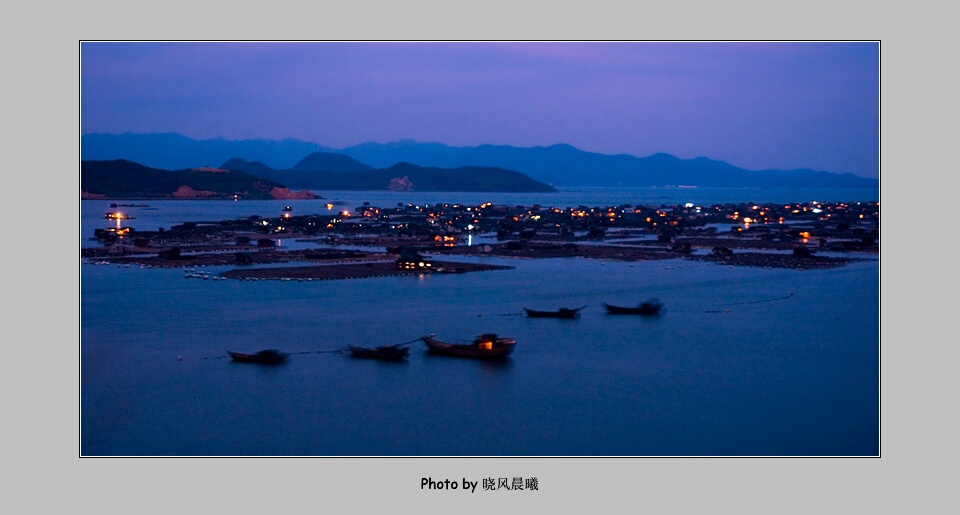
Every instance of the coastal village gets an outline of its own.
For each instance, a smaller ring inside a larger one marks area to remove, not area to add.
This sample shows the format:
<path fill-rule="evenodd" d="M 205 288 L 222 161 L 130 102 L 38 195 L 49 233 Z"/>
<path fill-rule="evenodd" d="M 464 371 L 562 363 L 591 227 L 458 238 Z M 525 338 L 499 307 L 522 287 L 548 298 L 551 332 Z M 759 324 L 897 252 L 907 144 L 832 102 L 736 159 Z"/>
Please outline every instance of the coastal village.
<path fill-rule="evenodd" d="M 113 227 L 95 230 L 92 236 L 100 245 L 82 249 L 82 257 L 99 264 L 136 265 L 147 267 L 194 267 L 236 265 L 216 278 L 301 280 L 354 278 L 425 273 L 453 273 L 510 268 L 498 265 L 457 261 L 455 256 L 481 256 L 531 258 L 575 257 L 602 260 L 640 261 L 684 258 L 736 266 L 807 269 L 842 266 L 861 253 L 879 253 L 879 202 L 761 204 L 685 205 L 578 207 L 509 206 L 484 203 L 478 205 L 452 204 L 376 206 L 366 202 L 351 209 L 317 200 L 320 213 L 297 215 L 288 205 L 275 217 L 254 216 L 229 220 L 195 221 L 153 231 L 137 231 L 119 204 L 103 216 L 115 222 Z M 291 238 L 301 242 L 316 242 L 316 250 L 285 250 L 275 242 Z M 256 268 L 258 264 L 292 263 L 290 267 Z"/>

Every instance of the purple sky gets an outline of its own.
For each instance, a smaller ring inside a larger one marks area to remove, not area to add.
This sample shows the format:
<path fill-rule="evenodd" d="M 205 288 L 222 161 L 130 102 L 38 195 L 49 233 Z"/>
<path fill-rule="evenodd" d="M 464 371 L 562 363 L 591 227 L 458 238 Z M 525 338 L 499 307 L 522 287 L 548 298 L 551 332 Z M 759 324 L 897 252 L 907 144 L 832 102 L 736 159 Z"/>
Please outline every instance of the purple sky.
<path fill-rule="evenodd" d="M 644 156 L 663 151 L 683 158 L 706 156 L 752 170 L 806 168 L 873 177 L 879 176 L 879 43 L 829 42 L 786 43 L 604 42 L 452 43 L 436 42 L 114 43 L 81 43 L 81 133 L 176 132 L 192 138 L 265 139 L 296 138 L 339 149 L 366 141 L 386 142 L 408 139 L 459 146 L 502 144 L 522 147 L 567 143 L 586 151 Z"/>

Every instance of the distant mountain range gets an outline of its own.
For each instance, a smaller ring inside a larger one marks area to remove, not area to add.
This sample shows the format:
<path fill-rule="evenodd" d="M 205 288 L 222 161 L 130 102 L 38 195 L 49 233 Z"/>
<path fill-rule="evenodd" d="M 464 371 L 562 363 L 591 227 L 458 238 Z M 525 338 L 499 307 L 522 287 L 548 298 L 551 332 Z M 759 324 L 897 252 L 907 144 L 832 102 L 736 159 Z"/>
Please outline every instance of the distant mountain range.
<path fill-rule="evenodd" d="M 485 170 L 513 171 L 534 181 L 557 186 L 625 186 L 629 187 L 666 186 L 789 188 L 817 187 L 834 188 L 879 188 L 879 179 L 807 169 L 751 171 L 708 158 L 683 159 L 661 153 L 645 157 L 591 153 L 563 144 L 546 147 L 517 147 L 501 145 L 482 145 L 474 147 L 453 147 L 438 143 L 423 143 L 410 140 L 388 143 L 368 143 L 336 149 L 294 139 L 274 140 L 194 140 L 178 134 L 127 134 L 122 135 L 86 134 L 81 137 L 81 160 L 125 159 L 156 168 L 181 169 L 223 163 L 222 167 L 235 158 L 241 160 L 234 163 L 248 173 L 273 179 L 293 187 L 310 187 L 303 180 L 316 176 L 316 171 L 335 172 L 324 179 L 335 185 L 339 180 L 334 174 L 350 174 L 364 170 L 377 174 L 376 181 L 411 169 L 403 167 L 418 166 L 418 171 L 438 180 L 442 174 L 462 173 L 462 177 Z M 306 156 L 323 161 L 323 167 L 307 161 Z M 273 172 L 284 171 L 287 183 Z M 384 172 L 401 163 L 401 168 Z"/>

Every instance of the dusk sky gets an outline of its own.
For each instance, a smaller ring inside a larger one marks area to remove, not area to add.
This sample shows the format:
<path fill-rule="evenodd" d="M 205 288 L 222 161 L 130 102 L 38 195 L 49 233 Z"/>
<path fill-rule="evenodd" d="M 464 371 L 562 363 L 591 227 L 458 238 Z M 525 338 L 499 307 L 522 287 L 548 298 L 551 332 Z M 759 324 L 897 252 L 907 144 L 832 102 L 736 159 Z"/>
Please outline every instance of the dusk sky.
<path fill-rule="evenodd" d="M 879 177 L 880 83 L 880 43 L 850 42 L 737 43 L 649 42 L 272 42 L 215 43 L 209 42 L 85 42 L 81 44 L 81 133 L 174 132 L 196 139 L 299 139 L 338 149 L 371 140 L 383 143 L 406 139 L 460 146 L 499 144 L 525 147 L 566 143 L 586 151 L 644 157 L 662 151 L 682 158 L 709 157 L 751 170 L 804 168 Z"/>

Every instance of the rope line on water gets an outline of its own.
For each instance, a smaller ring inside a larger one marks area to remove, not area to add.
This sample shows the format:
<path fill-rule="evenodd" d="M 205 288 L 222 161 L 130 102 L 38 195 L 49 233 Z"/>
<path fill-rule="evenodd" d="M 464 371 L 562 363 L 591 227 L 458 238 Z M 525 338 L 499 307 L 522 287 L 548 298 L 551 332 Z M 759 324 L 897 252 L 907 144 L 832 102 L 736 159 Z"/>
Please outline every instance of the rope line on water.
<path fill-rule="evenodd" d="M 294 355 L 321 354 L 343 354 L 347 352 L 347 348 L 342 348 L 338 349 L 333 349 L 291 352 L 287 354 Z M 386 347 L 399 347 L 411 344 L 421 340 L 419 337 L 405 342 L 389 345 L 383 345 Z M 230 355 L 225 355 L 223 356 L 205 356 L 198 359 L 203 360 L 217 360 L 230 359 Z M 182 360 L 182 355 L 177 357 L 178 360 Z"/>
<path fill-rule="evenodd" d="M 783 297 L 779 297 L 771 299 L 766 299 L 751 301 L 740 302 L 720 304 L 724 306 L 741 305 L 756 304 L 763 303 L 780 301 L 789 299 L 795 296 L 795 292 L 790 292 L 789 294 Z"/>

